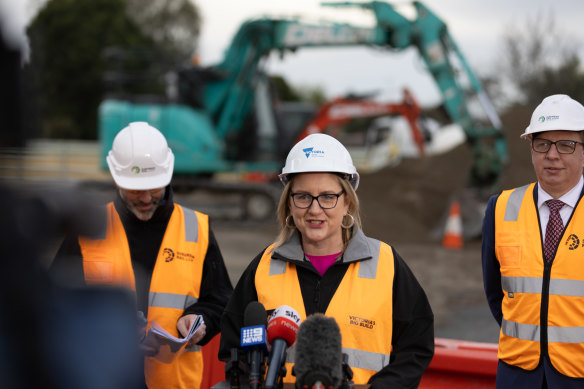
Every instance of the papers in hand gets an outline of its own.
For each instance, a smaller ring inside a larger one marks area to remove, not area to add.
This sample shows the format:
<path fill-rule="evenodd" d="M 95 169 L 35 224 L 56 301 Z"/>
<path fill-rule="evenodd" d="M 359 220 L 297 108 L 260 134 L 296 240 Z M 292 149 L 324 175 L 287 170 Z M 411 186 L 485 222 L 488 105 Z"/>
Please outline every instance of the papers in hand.
<path fill-rule="evenodd" d="M 157 360 L 163 363 L 171 363 L 173 360 L 184 352 L 189 341 L 204 323 L 202 316 L 198 315 L 194 321 L 186 337 L 182 338 L 178 338 L 169 333 L 160 325 L 155 321 L 153 321 L 150 329 L 143 342 L 145 344 L 156 349 L 158 351 L 152 356 Z"/>

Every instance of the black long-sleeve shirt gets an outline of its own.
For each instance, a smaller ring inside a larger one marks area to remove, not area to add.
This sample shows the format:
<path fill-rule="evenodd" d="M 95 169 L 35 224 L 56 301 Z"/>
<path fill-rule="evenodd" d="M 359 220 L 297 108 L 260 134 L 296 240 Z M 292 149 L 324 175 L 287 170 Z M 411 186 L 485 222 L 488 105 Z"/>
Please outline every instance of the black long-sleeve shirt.
<path fill-rule="evenodd" d="M 393 303 L 393 312 L 387 314 L 393 321 L 392 351 L 389 364 L 373 376 L 370 381 L 372 388 L 416 388 L 419 384 L 420 378 L 432 359 L 434 348 L 433 314 L 425 293 L 406 263 L 392 247 L 394 258 Z M 298 261 L 278 257 L 295 265 L 307 316 L 314 313 L 325 313 L 328 306 L 351 263 L 340 261 L 336 262 L 321 276 L 309 261 Z M 255 284 L 255 276 L 263 252 L 254 258 L 242 275 L 226 308 L 220 324 L 222 332 L 219 359 L 226 361 L 230 359 L 230 349 L 240 346 L 240 330 L 243 325 L 244 310 L 250 302 L 258 300 Z"/>
<path fill-rule="evenodd" d="M 167 226 L 174 208 L 171 186 L 168 186 L 163 200 L 149 221 L 143 221 L 137 218 L 126 206 L 118 193 L 114 201 L 115 208 L 119 215 L 125 230 L 129 245 L 132 264 L 135 276 L 137 308 L 147 315 L 149 290 L 153 270 Z M 209 244 L 204 262 L 199 300 L 185 309 L 183 315 L 194 313 L 202 315 L 206 325 L 206 335 L 199 344 L 204 345 L 215 335 L 219 332 L 221 314 L 233 290 L 219 247 L 211 228 L 209 228 Z M 59 249 L 50 269 L 52 274 L 60 279 L 66 277 L 67 281 L 78 285 L 85 284 L 81 251 L 77 236 L 67 236 Z"/>

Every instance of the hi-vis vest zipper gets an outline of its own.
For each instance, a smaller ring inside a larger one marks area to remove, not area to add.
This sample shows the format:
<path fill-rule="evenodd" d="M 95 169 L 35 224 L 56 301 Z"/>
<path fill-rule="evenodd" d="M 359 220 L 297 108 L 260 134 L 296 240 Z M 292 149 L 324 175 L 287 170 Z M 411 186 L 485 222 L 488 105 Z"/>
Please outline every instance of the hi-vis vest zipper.
<path fill-rule="evenodd" d="M 324 315 L 336 318 L 341 331 L 343 352 L 349 355 L 349 362 L 354 374 L 353 380 L 355 384 L 366 384 L 371 376 L 389 364 L 391 350 L 392 330 L 392 302 L 394 270 L 393 254 L 390 246 L 377 240 L 367 238 L 373 254 L 371 259 L 351 264 L 343 278 Z M 284 304 L 293 307 L 303 320 L 307 319 L 295 265 L 271 257 L 271 245 L 265 252 L 256 271 L 255 284 L 259 300 L 267 310 L 272 310 Z M 294 382 L 295 380 L 291 373 L 294 360 L 294 346 L 289 349 L 286 363 L 287 373 L 284 382 Z"/>
<path fill-rule="evenodd" d="M 534 183 L 526 186 L 502 192 L 497 201 L 495 213 L 495 248 L 501 271 L 501 282 L 504 295 L 502 306 L 503 317 L 500 335 L 498 357 L 508 364 L 530 371 L 537 367 L 545 347 L 540 340 L 547 340 L 547 351 L 551 363 L 558 372 L 568 377 L 584 377 L 584 205 L 579 202 L 564 230 L 552 263 L 544 266 L 543 246 L 538 217 L 537 206 L 533 200 Z"/>
<path fill-rule="evenodd" d="M 209 231 L 207 215 L 180 206 L 175 203 L 158 255 L 152 276 L 149 294 L 148 319 L 148 329 L 152 320 L 156 320 L 164 328 L 174 336 L 178 336 L 176 324 L 184 309 L 197 301 L 199 296 L 204 258 L 208 247 Z M 107 228 L 106 235 L 100 239 L 79 238 L 83 261 L 85 277 L 88 284 L 102 284 L 126 287 L 135 291 L 135 281 L 127 238 L 121 221 L 112 202 L 107 207 Z M 183 354 L 171 364 L 163 364 L 151 358 L 145 358 L 145 372 L 146 382 L 149 388 L 199 388 L 202 379 L 203 363 L 200 347 L 195 346 Z"/>

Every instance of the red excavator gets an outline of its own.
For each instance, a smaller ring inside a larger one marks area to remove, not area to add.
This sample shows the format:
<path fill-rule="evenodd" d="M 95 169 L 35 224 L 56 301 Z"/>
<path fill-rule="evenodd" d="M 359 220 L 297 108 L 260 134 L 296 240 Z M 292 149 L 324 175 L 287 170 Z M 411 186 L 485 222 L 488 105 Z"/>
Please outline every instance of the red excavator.
<path fill-rule="evenodd" d="M 320 107 L 313 120 L 307 125 L 298 138 L 298 141 L 307 136 L 314 133 L 326 133 L 335 137 L 339 137 L 346 124 L 356 119 L 363 118 L 374 118 L 384 116 L 390 116 L 399 115 L 406 119 L 409 124 L 412 136 L 419 151 L 420 155 L 424 155 L 426 139 L 420 122 L 421 108 L 408 89 L 403 89 L 403 99 L 401 103 L 383 103 L 357 96 L 338 97 L 324 104 Z"/>
<path fill-rule="evenodd" d="M 379 102 L 368 96 L 350 96 L 336 98 L 322 105 L 299 135 L 297 141 L 312 133 L 326 133 L 338 139 L 348 148 L 359 171 L 364 172 L 372 172 L 398 163 L 402 157 L 421 157 L 445 152 L 465 141 L 464 130 L 455 123 L 444 125 L 424 114 L 421 107 L 408 89 L 404 89 L 402 101 L 398 103 Z"/>

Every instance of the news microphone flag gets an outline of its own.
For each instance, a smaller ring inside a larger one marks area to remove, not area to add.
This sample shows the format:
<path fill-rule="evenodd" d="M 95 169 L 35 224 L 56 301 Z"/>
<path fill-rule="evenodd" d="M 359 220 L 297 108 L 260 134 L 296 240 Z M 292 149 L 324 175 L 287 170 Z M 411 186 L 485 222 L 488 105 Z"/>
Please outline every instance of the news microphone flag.
<path fill-rule="evenodd" d="M 264 356 L 267 351 L 267 335 L 266 331 L 267 313 L 263 304 L 257 301 L 249 303 L 244 312 L 244 326 L 241 330 L 241 346 L 247 353 L 250 366 L 249 381 L 249 385 L 251 389 L 260 389 L 262 386 L 262 378 L 265 364 L 265 360 Z"/>
<path fill-rule="evenodd" d="M 244 349 L 250 348 L 255 346 L 259 346 L 267 350 L 267 342 L 266 344 L 267 335 L 266 328 L 262 325 L 257 325 L 259 326 L 243 327 L 241 329 L 241 347 Z"/>
<path fill-rule="evenodd" d="M 268 323 L 268 340 L 272 345 L 265 382 L 265 389 L 274 389 L 278 383 L 285 360 L 287 346 L 288 348 L 295 342 L 297 333 L 301 320 L 299 315 L 296 310 L 288 306 L 284 305 L 275 309 Z"/>

